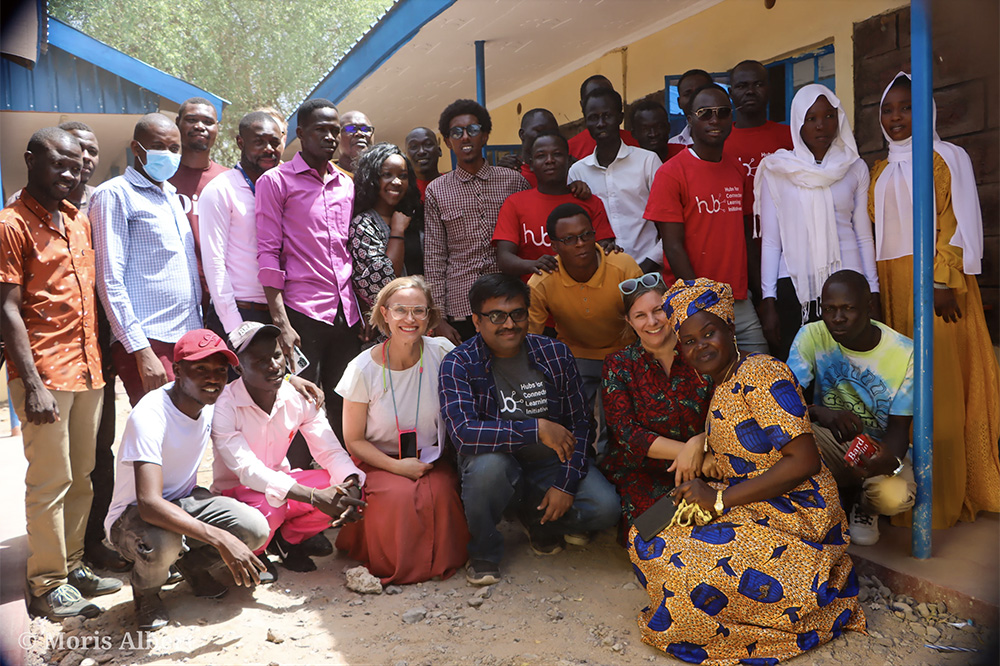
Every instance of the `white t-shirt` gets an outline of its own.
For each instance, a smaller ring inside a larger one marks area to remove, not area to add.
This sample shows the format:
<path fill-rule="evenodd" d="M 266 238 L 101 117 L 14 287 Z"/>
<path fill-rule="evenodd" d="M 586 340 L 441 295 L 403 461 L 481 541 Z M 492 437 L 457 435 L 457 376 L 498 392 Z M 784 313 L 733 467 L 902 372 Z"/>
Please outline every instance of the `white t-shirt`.
<path fill-rule="evenodd" d="M 365 350 L 349 363 L 335 391 L 346 400 L 369 404 L 365 438 L 384 453 L 393 457 L 398 455 L 398 434 L 389 377 L 391 373 L 400 430 L 405 431 L 415 429 L 417 433 L 418 458 L 424 462 L 432 462 L 440 456 L 440 443 L 444 438 L 443 422 L 440 416 L 438 389 L 438 373 L 443 358 L 455 345 L 443 337 L 424 337 L 423 372 L 420 372 L 420 362 L 404 371 L 391 371 L 381 366 L 381 346 L 375 348 L 379 361 L 372 360 L 372 350 Z M 418 382 L 420 386 L 419 419 L 417 413 Z"/>
<path fill-rule="evenodd" d="M 147 462 L 160 465 L 162 469 L 164 499 L 171 501 L 188 496 L 196 485 L 196 475 L 210 440 L 213 406 L 205 406 L 196 420 L 182 413 L 174 404 L 167 392 L 173 386 L 172 382 L 145 395 L 133 409 L 126 423 L 118 455 L 115 487 L 111 504 L 104 525 L 105 531 L 110 539 L 110 528 L 127 507 L 137 503 L 133 462 Z"/>

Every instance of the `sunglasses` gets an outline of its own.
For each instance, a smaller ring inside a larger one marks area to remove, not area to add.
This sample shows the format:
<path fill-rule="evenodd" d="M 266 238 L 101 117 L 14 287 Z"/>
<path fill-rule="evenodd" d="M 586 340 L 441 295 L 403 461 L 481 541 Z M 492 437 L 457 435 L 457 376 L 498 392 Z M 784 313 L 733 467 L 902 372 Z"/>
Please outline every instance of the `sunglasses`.
<path fill-rule="evenodd" d="M 592 230 L 577 235 L 573 235 L 560 238 L 556 238 L 556 240 L 565 245 L 574 245 L 581 242 L 585 243 L 593 241 L 596 236 L 596 232 Z"/>
<path fill-rule="evenodd" d="M 658 272 L 653 272 L 642 275 L 638 278 L 633 278 L 627 279 L 619 283 L 618 288 L 623 295 L 629 295 L 635 292 L 641 286 L 650 289 L 654 287 L 659 283 L 662 283 L 662 275 Z"/>
<path fill-rule="evenodd" d="M 483 312 L 477 313 L 482 317 L 486 317 L 493 324 L 499 326 L 506 322 L 508 316 L 514 323 L 519 323 L 525 321 L 528 317 L 528 310 L 525 308 L 518 308 L 509 312 L 501 310 L 496 310 L 484 313 Z"/>
<path fill-rule="evenodd" d="M 342 128 L 344 133 L 351 135 L 358 133 L 368 135 L 372 135 L 376 129 L 373 126 L 361 124 L 347 124 Z"/>
<path fill-rule="evenodd" d="M 732 115 L 732 108 L 729 106 L 718 106 L 714 107 L 703 107 L 696 110 L 693 113 L 698 119 L 703 121 L 708 120 L 714 115 L 717 119 L 724 120 L 730 118 Z"/>
<path fill-rule="evenodd" d="M 479 124 L 471 124 L 467 126 L 457 126 L 450 128 L 448 133 L 451 139 L 462 139 L 463 134 L 467 134 L 470 138 L 478 136 L 482 133 L 482 126 Z"/>

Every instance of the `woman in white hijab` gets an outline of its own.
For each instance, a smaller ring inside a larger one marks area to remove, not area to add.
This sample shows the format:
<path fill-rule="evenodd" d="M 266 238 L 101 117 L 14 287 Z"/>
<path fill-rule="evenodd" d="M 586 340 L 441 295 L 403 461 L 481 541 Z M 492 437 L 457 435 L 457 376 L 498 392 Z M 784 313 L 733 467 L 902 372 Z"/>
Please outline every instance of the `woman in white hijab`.
<path fill-rule="evenodd" d="M 859 156 L 853 134 L 840 100 L 825 85 L 809 84 L 800 89 L 793 99 L 791 107 L 792 150 L 779 150 L 761 160 L 755 179 L 755 214 L 760 216 L 762 244 L 761 273 L 761 323 L 774 356 L 786 361 L 795 334 L 802 324 L 819 319 L 818 299 L 826 278 L 841 269 L 855 270 L 866 277 L 877 304 L 879 287 L 871 222 L 868 213 L 869 176 L 867 166 Z"/>
<path fill-rule="evenodd" d="M 935 129 L 933 165 L 937 236 L 934 260 L 934 403 L 933 528 L 947 528 L 959 520 L 972 521 L 979 511 L 1000 511 L 1000 465 L 996 449 L 1000 428 L 1000 376 L 985 320 L 976 274 L 980 273 L 983 244 L 982 218 L 971 160 L 961 148 L 941 140 Z M 889 146 L 888 160 L 878 161 L 872 170 L 871 211 L 876 230 L 876 250 L 886 324 L 906 335 L 913 336 L 913 250 L 911 116 L 911 84 L 909 75 L 900 72 L 885 90 L 880 107 L 881 127 Z M 909 524 L 908 514 L 892 519 L 899 524 Z"/>

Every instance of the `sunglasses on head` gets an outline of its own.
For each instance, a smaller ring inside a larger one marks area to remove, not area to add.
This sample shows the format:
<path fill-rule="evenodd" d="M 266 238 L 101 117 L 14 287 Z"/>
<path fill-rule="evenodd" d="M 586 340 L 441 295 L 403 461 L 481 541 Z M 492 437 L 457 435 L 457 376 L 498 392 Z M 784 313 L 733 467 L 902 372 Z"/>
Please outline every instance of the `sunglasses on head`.
<path fill-rule="evenodd" d="M 373 134 L 375 128 L 373 126 L 361 124 L 347 124 L 342 128 L 345 133 L 352 135 L 358 133 L 369 135 Z"/>
<path fill-rule="evenodd" d="M 722 120 L 730 118 L 732 114 L 732 108 L 729 106 L 716 106 L 714 107 L 702 107 L 696 110 L 692 113 L 700 120 L 709 120 L 713 115 L 718 119 Z"/>
<path fill-rule="evenodd" d="M 620 282 L 618 286 L 620 291 L 623 295 L 628 295 L 634 293 L 640 286 L 650 289 L 662 282 L 662 275 L 658 272 L 653 272 L 642 275 L 638 278 L 631 278 Z"/>
<path fill-rule="evenodd" d="M 471 124 L 467 126 L 456 126 L 449 129 L 449 136 L 453 139 L 462 139 L 463 134 L 467 134 L 470 138 L 480 135 L 482 131 L 482 126 L 479 124 Z"/>

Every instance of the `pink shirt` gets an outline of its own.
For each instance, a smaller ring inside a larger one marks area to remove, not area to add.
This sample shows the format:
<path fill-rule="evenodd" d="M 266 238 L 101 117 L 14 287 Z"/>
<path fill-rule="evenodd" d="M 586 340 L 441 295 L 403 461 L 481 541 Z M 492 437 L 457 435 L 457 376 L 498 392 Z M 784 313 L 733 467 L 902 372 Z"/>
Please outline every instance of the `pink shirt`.
<path fill-rule="evenodd" d="M 352 475 L 358 475 L 359 486 L 363 486 L 365 474 L 356 467 L 332 430 L 325 412 L 306 400 L 286 381 L 282 382 L 270 414 L 263 412 L 250 396 L 241 377 L 226 387 L 215 405 L 212 423 L 212 436 L 214 452 L 212 492 L 217 493 L 242 485 L 264 494 L 270 506 L 280 507 L 285 503 L 287 493 L 296 482 L 290 474 L 291 468 L 286 455 L 292 439 L 297 431 L 302 433 L 315 460 L 329 473 L 332 484 L 339 484 Z"/>
<path fill-rule="evenodd" d="M 257 243 L 254 193 L 239 169 L 233 168 L 215 178 L 202 191 L 199 202 L 199 221 L 201 229 L 201 260 L 212 303 L 226 332 L 230 333 L 244 323 L 235 302 L 244 301 L 266 304 L 263 288 L 258 278 Z"/>
<path fill-rule="evenodd" d="M 354 195 L 353 180 L 328 164 L 323 179 L 297 153 L 293 159 L 266 172 L 256 181 L 256 209 L 258 276 L 262 286 L 282 290 L 285 304 L 306 316 L 332 325 L 341 305 L 348 325 L 352 326 L 360 320 L 360 312 L 351 284 L 352 260 L 347 245 Z"/>

